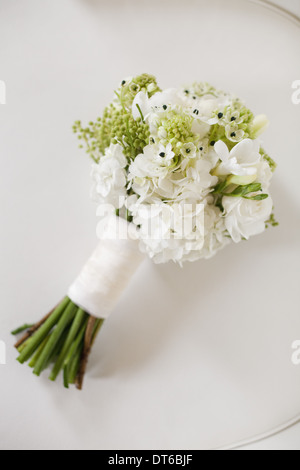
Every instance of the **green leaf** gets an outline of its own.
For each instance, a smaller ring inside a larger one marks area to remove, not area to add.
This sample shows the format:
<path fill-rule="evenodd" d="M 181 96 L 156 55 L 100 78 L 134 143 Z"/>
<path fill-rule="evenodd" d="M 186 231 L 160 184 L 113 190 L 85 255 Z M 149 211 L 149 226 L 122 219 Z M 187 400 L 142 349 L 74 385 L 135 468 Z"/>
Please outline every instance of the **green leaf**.
<path fill-rule="evenodd" d="M 257 192 L 261 190 L 261 184 L 259 183 L 254 183 L 244 186 L 238 186 L 235 190 L 230 193 L 226 194 L 226 196 L 235 197 L 244 197 L 248 194 L 255 192 Z"/>
<path fill-rule="evenodd" d="M 267 194 L 261 194 L 251 197 L 243 197 L 246 199 L 258 201 L 264 200 L 268 198 L 270 196 Z"/>
<path fill-rule="evenodd" d="M 213 194 L 221 194 L 226 188 L 228 184 L 227 180 L 225 180 L 216 185 L 215 190 L 214 188 Z"/>
<path fill-rule="evenodd" d="M 268 228 L 270 226 L 276 227 L 280 225 L 279 224 L 275 218 L 275 214 L 273 213 L 272 213 L 268 221 L 266 221 L 266 227 Z"/>

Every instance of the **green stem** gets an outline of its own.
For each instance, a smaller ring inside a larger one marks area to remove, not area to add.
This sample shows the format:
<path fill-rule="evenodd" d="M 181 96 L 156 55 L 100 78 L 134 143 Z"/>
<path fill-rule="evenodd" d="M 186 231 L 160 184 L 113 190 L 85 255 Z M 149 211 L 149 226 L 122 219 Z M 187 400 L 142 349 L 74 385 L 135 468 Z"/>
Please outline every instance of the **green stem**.
<path fill-rule="evenodd" d="M 137 103 L 136 106 L 140 114 L 142 121 L 145 122 L 145 120 L 141 109 L 139 105 Z"/>
<path fill-rule="evenodd" d="M 83 347 L 83 343 L 88 322 L 88 316 L 84 322 L 75 340 L 69 350 L 65 359 L 64 366 L 64 376 L 68 376 L 68 383 L 74 383 L 80 363 L 80 359 L 82 352 Z M 75 374 L 74 379 L 69 378 Z M 78 359 L 78 365 L 77 362 L 77 357 Z M 76 366 L 77 363 L 77 368 Z"/>
<path fill-rule="evenodd" d="M 66 356 L 83 322 L 86 315 L 82 309 L 78 309 L 73 323 L 66 340 L 56 363 L 54 366 L 49 378 L 50 380 L 55 381 L 59 373 L 63 367 Z"/>
<path fill-rule="evenodd" d="M 29 367 L 34 368 L 36 363 L 40 356 L 43 350 L 43 349 L 49 340 L 50 339 L 50 335 L 48 335 L 41 344 L 38 348 L 32 359 L 29 363 Z"/>
<path fill-rule="evenodd" d="M 17 360 L 22 364 L 27 361 L 42 342 L 51 330 L 56 324 L 59 320 L 66 308 L 70 303 L 70 298 L 66 297 L 44 324 L 41 327 L 30 339 L 23 350 Z"/>
<path fill-rule="evenodd" d="M 49 341 L 43 351 L 37 362 L 35 367 L 33 373 L 39 376 L 47 363 L 51 355 L 66 327 L 72 320 L 74 318 L 76 309 L 77 307 L 70 301 L 67 307 L 63 313 L 56 327 L 52 333 Z"/>
<path fill-rule="evenodd" d="M 65 366 L 63 372 L 63 381 L 64 387 L 68 389 L 69 388 L 68 373 L 68 368 L 69 367 Z"/>
<path fill-rule="evenodd" d="M 33 324 L 24 324 L 24 325 L 18 328 L 11 332 L 11 334 L 15 336 L 33 327 L 35 325 Z"/>
<path fill-rule="evenodd" d="M 92 340 L 91 347 L 92 347 L 96 338 L 102 327 L 104 323 L 104 319 L 98 319 L 96 323 L 94 328 Z"/>
<path fill-rule="evenodd" d="M 69 384 L 74 384 L 77 376 L 80 365 L 81 358 L 83 346 L 83 342 L 80 347 L 78 347 L 74 356 L 68 368 L 67 369 L 68 373 L 67 375 Z"/>
<path fill-rule="evenodd" d="M 28 338 L 26 341 L 17 348 L 17 351 L 20 353 L 25 349 L 31 339 L 32 338 Z"/>
<path fill-rule="evenodd" d="M 69 326 L 71 325 L 67 325 L 60 338 L 53 350 L 49 357 L 47 362 L 44 365 L 43 370 L 47 368 L 52 364 L 56 362 L 61 351 L 67 338 L 69 331 Z"/>

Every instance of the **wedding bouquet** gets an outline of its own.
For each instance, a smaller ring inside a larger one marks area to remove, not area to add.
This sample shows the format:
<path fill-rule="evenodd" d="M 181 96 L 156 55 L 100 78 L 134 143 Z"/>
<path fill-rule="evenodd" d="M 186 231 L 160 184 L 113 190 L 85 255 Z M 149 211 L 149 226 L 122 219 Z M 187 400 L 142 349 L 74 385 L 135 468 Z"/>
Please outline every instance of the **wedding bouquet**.
<path fill-rule="evenodd" d="M 21 364 L 28 360 L 36 376 L 52 364 L 51 380 L 55 380 L 63 369 L 64 385 L 75 384 L 81 390 L 88 357 L 93 343 L 104 321 L 113 310 L 120 296 L 145 256 L 149 256 L 155 263 L 194 261 L 203 258 L 209 258 L 231 242 L 238 243 L 264 231 L 270 225 L 276 225 L 269 188 L 275 163 L 265 152 L 258 138 L 269 123 L 264 115 L 255 117 L 241 100 L 206 83 L 196 83 L 186 88 L 161 90 L 153 76 L 144 74 L 122 81 L 111 104 L 104 110 L 103 116 L 84 128 L 79 120 L 74 124 L 74 130 L 93 161 L 92 175 L 93 181 L 92 196 L 98 204 L 101 221 L 98 227 L 99 245 L 61 303 L 36 325 L 22 327 L 13 333 L 26 332 L 16 345 L 20 354 L 18 359 Z"/>

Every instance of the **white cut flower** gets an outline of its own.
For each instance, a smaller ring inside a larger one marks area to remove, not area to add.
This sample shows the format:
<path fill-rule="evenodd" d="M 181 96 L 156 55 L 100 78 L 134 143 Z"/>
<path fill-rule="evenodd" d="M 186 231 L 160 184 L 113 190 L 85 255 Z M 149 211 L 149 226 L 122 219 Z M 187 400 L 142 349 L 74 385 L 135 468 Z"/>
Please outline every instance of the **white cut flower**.
<path fill-rule="evenodd" d="M 180 152 L 182 156 L 188 159 L 192 159 L 196 157 L 198 151 L 196 147 L 193 143 L 189 142 L 189 143 L 184 144 L 181 148 Z"/>
<path fill-rule="evenodd" d="M 200 199 L 205 197 L 218 182 L 218 178 L 210 173 L 212 169 L 211 163 L 208 159 L 202 158 L 198 158 L 190 161 L 185 171 L 185 177 L 178 181 L 173 183 L 181 188 L 180 192 L 181 194 L 181 199 L 185 198 L 186 199 L 188 198 L 196 201 Z"/>
<path fill-rule="evenodd" d="M 212 257 L 220 250 L 230 243 L 230 239 L 228 236 L 227 231 L 225 225 L 225 220 L 221 213 L 220 209 L 212 204 L 207 204 L 205 208 L 205 240 L 202 252 L 202 258 L 208 259 Z"/>
<path fill-rule="evenodd" d="M 253 181 L 255 181 L 257 174 L 257 166 L 261 159 L 261 156 L 259 152 L 260 147 L 258 141 L 254 141 L 250 139 L 245 139 L 239 143 L 230 151 L 225 143 L 221 140 L 215 143 L 214 149 L 218 156 L 221 162 L 215 171 L 215 174 L 219 176 L 235 175 L 240 176 L 253 176 Z"/>
<path fill-rule="evenodd" d="M 175 154 L 172 150 L 172 145 L 168 144 L 165 146 L 161 144 L 150 144 L 145 147 L 142 154 L 139 154 L 131 164 L 129 168 L 129 178 L 141 185 L 144 185 L 146 179 L 155 179 L 164 178 L 168 173 Z"/>
<path fill-rule="evenodd" d="M 138 79 L 126 79 L 121 83 L 122 89 L 99 125 L 99 149 L 103 148 L 103 134 L 107 142 L 122 142 L 122 145 L 110 145 L 98 164 L 93 167 L 93 196 L 99 203 L 112 204 L 113 210 L 120 209 L 120 217 L 127 215 L 138 230 L 141 249 L 157 263 L 173 260 L 179 263 L 211 257 L 227 244 L 240 241 L 263 231 L 272 213 L 272 199 L 261 194 L 268 194 L 273 171 L 275 164 L 263 151 L 257 136 L 266 128 L 267 120 L 265 116 L 254 117 L 250 110 L 236 97 L 221 91 L 206 83 L 196 83 L 184 89 L 168 89 L 160 91 L 153 77 L 144 75 Z"/>
<path fill-rule="evenodd" d="M 245 135 L 245 134 L 244 130 L 240 129 L 238 124 L 235 122 L 233 123 L 231 123 L 225 126 L 225 134 L 228 140 L 229 140 L 236 143 L 239 142 L 241 142 Z"/>
<path fill-rule="evenodd" d="M 273 175 L 272 171 L 268 162 L 263 159 L 261 159 L 261 161 L 256 165 L 257 171 L 257 181 L 261 183 L 263 192 L 264 191 L 268 191 L 269 187 L 270 187 L 271 181 Z"/>
<path fill-rule="evenodd" d="M 151 113 L 166 112 L 169 106 L 181 105 L 182 103 L 179 97 L 176 89 L 168 89 L 161 92 L 156 92 L 150 99 L 146 93 L 142 91 L 136 95 L 132 105 L 132 114 L 135 120 L 141 117 L 141 112 L 146 121 Z"/>
<path fill-rule="evenodd" d="M 141 112 L 142 112 L 143 117 L 146 119 L 150 113 L 151 111 L 150 99 L 149 99 L 147 94 L 144 92 L 139 92 L 135 97 L 135 98 L 132 105 L 132 115 L 135 120 L 141 117 L 140 111 Z"/>
<path fill-rule="evenodd" d="M 236 123 L 234 124 L 238 124 L 238 125 L 243 123 L 243 118 L 238 110 L 233 111 L 232 109 L 229 109 L 226 113 L 224 117 L 224 124 L 226 125 Z"/>
<path fill-rule="evenodd" d="M 229 105 L 229 100 L 227 96 L 214 97 L 211 95 L 207 95 L 200 98 L 193 99 L 189 99 L 188 103 L 190 112 L 194 118 L 203 122 L 210 126 L 219 123 L 219 116 L 215 113 L 219 110 L 224 110 L 225 107 Z"/>
<path fill-rule="evenodd" d="M 269 121 L 266 115 L 261 114 L 261 115 L 256 116 L 253 121 L 252 130 L 253 134 L 255 137 L 256 138 L 260 136 L 268 127 L 269 125 Z"/>
<path fill-rule="evenodd" d="M 210 130 L 211 126 L 205 122 L 201 121 L 195 118 L 192 124 L 192 132 L 200 138 L 198 139 L 202 139 L 207 136 Z"/>
<path fill-rule="evenodd" d="M 193 259 L 201 257 L 201 252 L 204 242 L 205 223 L 204 220 L 204 204 L 184 204 L 186 203 L 168 205 L 160 203 L 155 205 L 141 204 L 136 203 L 136 207 L 131 206 L 134 216 L 134 223 L 140 227 L 139 234 L 142 250 L 150 256 L 155 263 L 163 263 L 172 260 L 180 263 L 191 258 Z"/>
<path fill-rule="evenodd" d="M 225 226 L 234 242 L 239 243 L 243 238 L 248 240 L 252 236 L 264 232 L 266 222 L 272 214 L 273 204 L 272 200 L 270 196 L 266 199 L 258 201 L 242 198 L 237 198 L 225 196 L 222 202 L 225 212 Z"/>
<path fill-rule="evenodd" d="M 123 153 L 122 148 L 119 144 L 112 144 L 106 151 L 104 156 L 100 160 L 98 164 L 94 164 L 92 170 L 92 176 L 94 183 L 92 189 L 92 198 L 101 203 L 113 204 L 115 208 L 120 208 L 123 204 L 126 193 L 126 188 L 127 178 L 125 168 L 127 164 L 127 160 Z"/>

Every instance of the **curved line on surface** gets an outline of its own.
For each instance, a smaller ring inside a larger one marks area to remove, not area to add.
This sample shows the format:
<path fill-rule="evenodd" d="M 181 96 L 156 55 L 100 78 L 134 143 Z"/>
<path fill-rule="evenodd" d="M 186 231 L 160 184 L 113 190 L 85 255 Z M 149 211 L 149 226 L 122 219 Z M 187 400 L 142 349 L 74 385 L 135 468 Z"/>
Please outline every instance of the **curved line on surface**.
<path fill-rule="evenodd" d="M 236 450 L 243 447 L 260 442 L 267 439 L 275 436 L 291 428 L 300 423 L 300 415 L 297 415 L 296 417 L 290 420 L 268 432 L 266 432 L 248 439 L 238 442 L 234 444 L 227 445 L 223 447 L 218 449 L 222 451 L 225 450 Z"/>
<path fill-rule="evenodd" d="M 298 16 L 294 13 L 290 11 L 285 8 L 278 5 L 268 0 L 247 0 L 249 1 L 256 4 L 264 7 L 275 12 L 276 13 L 288 19 L 298 26 L 299 28 L 300 26 L 300 17 Z"/>

